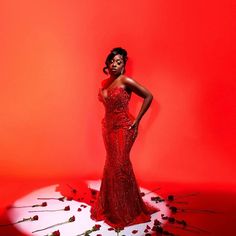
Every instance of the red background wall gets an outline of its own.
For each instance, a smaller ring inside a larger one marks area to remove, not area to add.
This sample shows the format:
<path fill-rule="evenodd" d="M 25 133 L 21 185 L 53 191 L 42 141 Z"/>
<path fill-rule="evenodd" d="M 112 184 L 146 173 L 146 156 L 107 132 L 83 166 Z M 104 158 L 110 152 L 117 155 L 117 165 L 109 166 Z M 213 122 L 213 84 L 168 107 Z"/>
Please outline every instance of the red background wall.
<path fill-rule="evenodd" d="M 128 50 L 129 60 L 127 67 L 127 74 L 149 89 L 154 94 L 154 100 L 150 109 L 143 118 L 138 137 L 131 153 L 131 157 L 137 177 L 142 180 L 193 182 L 210 182 L 233 183 L 235 179 L 235 92 L 235 80 L 233 80 L 233 51 L 235 54 L 235 38 L 233 34 L 232 7 L 227 1 L 190 1 L 186 0 L 174 1 L 159 0 L 137 1 L 94 1 L 90 0 L 86 1 L 0 1 L 0 28 L 1 32 L 0 55 L 0 125 L 1 129 L 0 144 L 1 177 L 79 177 L 100 178 L 105 158 L 105 151 L 101 135 L 101 121 L 104 112 L 102 104 L 96 99 L 101 80 L 105 77 L 102 71 L 107 53 L 114 47 L 121 46 Z M 129 108 L 134 116 L 139 110 L 142 99 L 134 95 Z"/>

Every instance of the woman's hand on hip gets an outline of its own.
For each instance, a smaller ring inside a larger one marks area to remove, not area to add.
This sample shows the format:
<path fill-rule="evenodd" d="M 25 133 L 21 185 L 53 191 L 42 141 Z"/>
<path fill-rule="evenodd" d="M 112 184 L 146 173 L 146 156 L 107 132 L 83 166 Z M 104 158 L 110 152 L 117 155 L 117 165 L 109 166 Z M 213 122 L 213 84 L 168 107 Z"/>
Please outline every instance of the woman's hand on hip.
<path fill-rule="evenodd" d="M 134 129 L 134 133 L 132 138 L 135 139 L 137 137 L 138 133 L 139 120 L 138 122 L 136 119 L 128 129 L 129 130 Z"/>

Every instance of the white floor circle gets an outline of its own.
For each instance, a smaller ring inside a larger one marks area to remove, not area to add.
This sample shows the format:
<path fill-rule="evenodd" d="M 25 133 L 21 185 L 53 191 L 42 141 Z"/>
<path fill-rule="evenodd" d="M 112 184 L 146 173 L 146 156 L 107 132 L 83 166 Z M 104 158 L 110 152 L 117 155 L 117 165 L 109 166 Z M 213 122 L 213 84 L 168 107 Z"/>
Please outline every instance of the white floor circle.
<path fill-rule="evenodd" d="M 91 236 L 101 235 L 106 236 L 118 235 L 115 231 L 107 230 L 111 227 L 102 221 L 96 222 L 90 219 L 90 206 L 82 202 L 71 200 L 73 201 L 45 200 L 40 200 L 36 198 L 49 198 L 53 197 L 58 198 L 63 197 L 59 192 L 55 191 L 58 185 L 54 185 L 45 187 L 32 192 L 14 202 L 13 206 L 20 208 L 10 208 L 8 211 L 9 220 L 13 223 L 19 221 L 25 218 L 33 217 L 34 215 L 38 215 L 38 220 L 32 221 L 27 221 L 14 225 L 18 230 L 27 235 L 43 236 L 50 235 L 55 231 L 59 230 L 61 236 L 77 236 L 92 228 L 96 224 L 102 225 L 101 226 L 100 230 L 90 233 Z M 155 219 L 156 219 L 164 223 L 161 218 L 161 214 L 168 216 L 171 214 L 165 202 L 154 203 L 150 198 L 159 196 L 153 192 L 144 196 L 143 199 L 151 205 L 158 207 L 160 211 L 152 215 L 151 222 L 125 227 L 119 234 L 120 236 L 125 235 L 132 235 L 143 236 L 145 235 L 144 231 L 148 224 L 148 226 L 152 227 Z M 99 190 L 101 182 L 100 180 L 92 181 L 86 181 L 86 184 L 93 189 Z M 45 230 L 33 233 L 31 232 L 41 229 L 60 223 L 68 221 L 71 216 L 75 216 L 75 221 L 52 227 Z M 47 207 L 29 207 L 36 204 L 42 204 L 42 202 L 47 202 Z M 146 193 L 151 191 L 143 188 L 140 188 L 142 192 Z M 69 211 L 62 210 L 67 206 L 71 207 Z M 28 212 L 31 211 L 39 211 L 41 210 L 48 210 L 44 212 Z M 61 210 L 59 211 L 51 212 L 50 210 Z M 81 205 L 85 205 L 87 207 L 81 207 Z M 78 211 L 78 207 L 83 210 Z"/>

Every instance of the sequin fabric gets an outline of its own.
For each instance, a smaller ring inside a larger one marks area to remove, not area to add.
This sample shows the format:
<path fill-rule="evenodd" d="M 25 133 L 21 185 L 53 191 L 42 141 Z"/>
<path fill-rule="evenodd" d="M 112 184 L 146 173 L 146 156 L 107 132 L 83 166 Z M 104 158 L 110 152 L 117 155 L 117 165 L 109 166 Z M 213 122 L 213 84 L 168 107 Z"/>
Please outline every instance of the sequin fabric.
<path fill-rule="evenodd" d="M 130 150 L 135 140 L 132 138 L 134 134 L 134 129 L 128 129 L 132 123 L 134 119 L 130 114 L 128 108 L 130 97 L 126 90 L 121 87 L 115 87 L 107 91 L 107 98 L 104 97 L 99 89 L 98 98 L 104 105 L 105 109 L 105 116 L 102 122 L 102 133 L 106 151 L 106 157 L 101 186 L 94 204 L 91 208 L 91 219 L 98 221 L 103 220 L 112 227 L 118 228 L 122 228 L 126 226 L 150 221 L 150 215 L 159 210 L 148 205 L 143 202 L 130 160 Z"/>

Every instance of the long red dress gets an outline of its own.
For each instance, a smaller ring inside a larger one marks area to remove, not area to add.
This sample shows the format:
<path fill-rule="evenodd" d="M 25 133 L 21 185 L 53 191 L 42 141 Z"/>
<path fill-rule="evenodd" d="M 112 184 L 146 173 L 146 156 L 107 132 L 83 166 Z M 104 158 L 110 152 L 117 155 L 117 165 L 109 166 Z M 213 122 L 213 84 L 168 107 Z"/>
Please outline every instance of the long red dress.
<path fill-rule="evenodd" d="M 145 204 L 142 199 L 138 185 L 136 181 L 131 162 L 130 161 L 130 150 L 135 140 L 132 137 L 134 133 L 134 129 L 128 130 L 134 119 L 130 114 L 128 110 L 128 104 L 130 99 L 130 95 L 123 87 L 113 87 L 107 91 L 107 98 L 103 97 L 100 89 L 98 98 L 105 105 L 105 116 L 102 122 L 102 131 L 106 152 L 106 158 L 100 190 L 97 195 L 96 201 L 91 208 L 91 219 L 98 221 L 103 220 L 112 227 L 121 228 L 131 225 L 150 221 L 150 215 L 158 210 Z"/>

